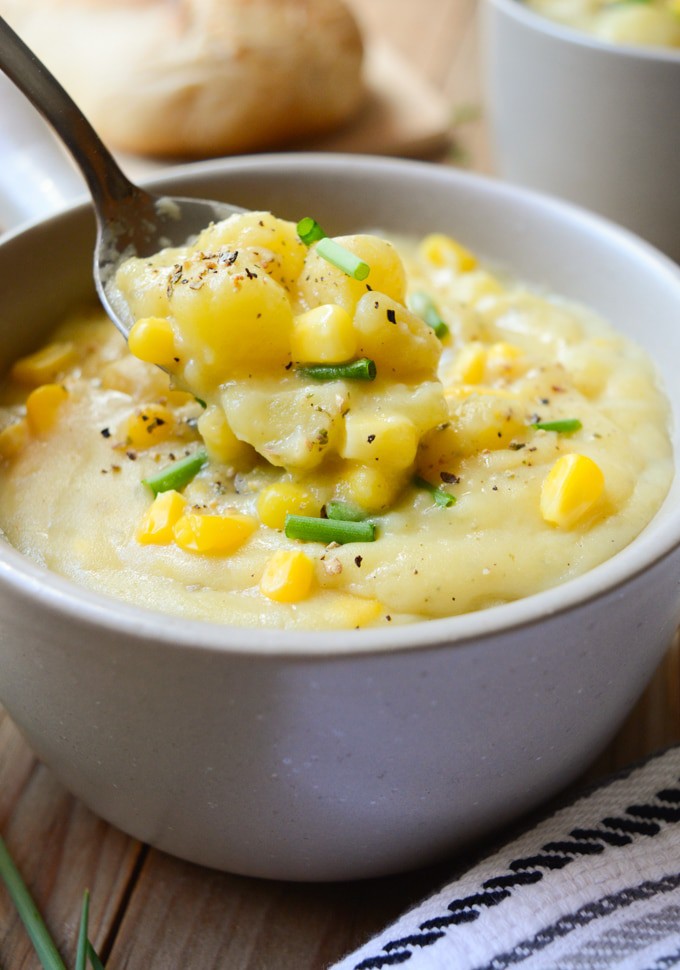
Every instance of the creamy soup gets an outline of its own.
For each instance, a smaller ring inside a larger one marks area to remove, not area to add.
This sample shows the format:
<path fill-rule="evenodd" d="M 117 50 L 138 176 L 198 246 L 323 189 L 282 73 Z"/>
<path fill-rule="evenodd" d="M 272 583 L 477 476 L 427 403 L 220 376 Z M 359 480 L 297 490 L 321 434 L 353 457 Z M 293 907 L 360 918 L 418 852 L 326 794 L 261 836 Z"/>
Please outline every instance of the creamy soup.
<path fill-rule="evenodd" d="M 456 240 L 436 233 L 414 242 L 362 234 L 329 240 L 311 219 L 298 225 L 252 212 L 210 227 L 190 246 L 124 264 L 117 280 L 137 319 L 127 345 L 100 311 L 82 312 L 63 322 L 47 346 L 16 362 L 3 384 L 0 414 L 0 523 L 11 543 L 30 558 L 84 586 L 155 610 L 232 625 L 313 628 L 356 628 L 448 616 L 512 601 L 562 583 L 612 556 L 638 534 L 663 501 L 673 473 L 667 407 L 646 354 L 589 311 L 532 289 L 485 266 Z"/>
<path fill-rule="evenodd" d="M 680 0 L 524 0 L 528 5 L 538 12 L 560 23 L 586 32 L 610 43 L 670 47 L 680 48 Z"/>

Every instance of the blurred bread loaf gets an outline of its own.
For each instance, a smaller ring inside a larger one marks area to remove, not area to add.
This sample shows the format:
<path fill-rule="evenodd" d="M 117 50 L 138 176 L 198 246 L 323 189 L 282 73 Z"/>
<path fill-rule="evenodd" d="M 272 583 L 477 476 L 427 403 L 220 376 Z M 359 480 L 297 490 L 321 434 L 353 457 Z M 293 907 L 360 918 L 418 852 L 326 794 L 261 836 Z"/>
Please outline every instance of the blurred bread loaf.
<path fill-rule="evenodd" d="M 358 26 L 342 0 L 0 0 L 0 12 L 73 96 L 103 138 L 113 149 L 156 156 L 199 157 L 264 149 L 328 131 L 350 118 L 362 100 L 362 44 Z"/>

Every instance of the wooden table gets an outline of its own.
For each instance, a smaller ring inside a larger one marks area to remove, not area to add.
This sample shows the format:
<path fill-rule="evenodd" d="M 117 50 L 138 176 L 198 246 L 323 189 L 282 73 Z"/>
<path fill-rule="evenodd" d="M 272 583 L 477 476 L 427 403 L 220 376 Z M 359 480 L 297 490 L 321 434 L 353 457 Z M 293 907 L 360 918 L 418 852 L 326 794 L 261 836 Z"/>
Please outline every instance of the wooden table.
<path fill-rule="evenodd" d="M 272 883 L 218 873 L 180 862 L 134 841 L 95 817 L 56 782 L 49 770 L 37 762 L 7 715 L 0 709 L 0 829 L 65 959 L 73 965 L 78 920 L 83 890 L 88 886 L 92 893 L 90 926 L 93 943 L 112 970 L 320 970 L 359 944 L 443 880 L 461 860 L 443 863 L 438 869 L 357 884 L 313 886 Z M 482 171 L 493 171 L 484 120 L 473 108 L 482 104 L 476 0 L 352 0 L 368 32 L 378 31 L 450 101 L 452 119 L 457 117 L 455 151 L 449 160 Z M 673 645 L 648 689 L 609 749 L 588 772 L 589 781 L 680 738 L 680 651 Z M 0 970 L 39 970 L 39 964 L 5 892 L 0 887 Z"/>

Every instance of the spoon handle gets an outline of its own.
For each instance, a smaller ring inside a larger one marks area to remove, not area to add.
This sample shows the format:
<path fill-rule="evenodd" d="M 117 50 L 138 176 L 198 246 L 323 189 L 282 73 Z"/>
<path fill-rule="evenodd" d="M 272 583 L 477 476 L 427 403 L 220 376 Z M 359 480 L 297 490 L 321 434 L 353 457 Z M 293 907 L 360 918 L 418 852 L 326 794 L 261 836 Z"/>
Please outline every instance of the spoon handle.
<path fill-rule="evenodd" d="M 114 218 L 121 202 L 133 199 L 142 200 L 148 195 L 128 180 L 89 122 L 65 90 L 2 17 L 0 17 L 0 67 L 55 130 L 73 157 L 86 181 L 98 213 L 107 221 Z"/>

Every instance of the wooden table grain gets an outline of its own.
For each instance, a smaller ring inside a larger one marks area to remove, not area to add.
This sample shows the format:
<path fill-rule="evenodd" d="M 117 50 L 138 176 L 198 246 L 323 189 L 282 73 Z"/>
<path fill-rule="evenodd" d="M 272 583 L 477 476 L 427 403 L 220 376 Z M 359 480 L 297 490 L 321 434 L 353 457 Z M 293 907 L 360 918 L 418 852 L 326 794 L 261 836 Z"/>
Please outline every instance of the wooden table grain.
<path fill-rule="evenodd" d="M 48 770 L 36 760 L 7 715 L 0 708 L 0 829 L 65 959 L 73 965 L 80 906 L 85 886 L 91 890 L 90 926 L 93 943 L 112 970 L 323 970 L 443 881 L 461 860 L 449 860 L 436 869 L 360 883 L 314 886 L 269 882 L 219 873 L 181 862 L 135 841 L 98 819 L 61 787 Z M 460 164 L 488 174 L 493 168 L 483 109 L 477 0 L 351 0 L 366 30 L 387 39 L 450 103 L 455 138 L 453 154 L 441 162 Z M 608 749 L 589 770 L 585 780 L 591 781 L 680 738 L 680 653 L 674 642 L 644 695 Z M 5 891 L 0 886 L 0 970 L 40 970 L 38 962 Z"/>

